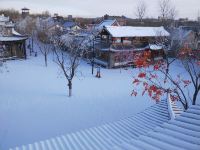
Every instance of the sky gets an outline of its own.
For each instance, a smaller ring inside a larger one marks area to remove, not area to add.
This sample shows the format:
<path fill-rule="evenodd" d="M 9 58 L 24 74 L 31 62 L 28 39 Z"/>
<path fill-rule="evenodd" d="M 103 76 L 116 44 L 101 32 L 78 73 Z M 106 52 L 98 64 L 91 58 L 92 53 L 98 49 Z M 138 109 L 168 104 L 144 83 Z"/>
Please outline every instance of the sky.
<path fill-rule="evenodd" d="M 27 7 L 30 9 L 30 13 L 32 13 L 41 12 L 46 10 L 50 11 L 51 14 L 58 13 L 65 16 L 69 15 L 85 17 L 93 17 L 102 16 L 106 14 L 113 15 L 119 15 L 119 16 L 123 15 L 128 17 L 135 18 L 136 16 L 135 14 L 137 5 L 138 5 L 140 0 L 0 0 L 0 8 L 13 8 L 19 10 L 23 7 Z M 176 8 L 178 13 L 177 17 L 180 18 L 185 18 L 187 17 L 191 19 L 196 19 L 198 15 L 198 12 L 200 12 L 200 0 L 171 0 L 171 2 Z M 159 14 L 159 9 L 158 4 L 159 4 L 158 0 L 142 0 L 146 3 L 147 7 L 147 13 L 146 17 L 152 17 L 156 18 Z"/>

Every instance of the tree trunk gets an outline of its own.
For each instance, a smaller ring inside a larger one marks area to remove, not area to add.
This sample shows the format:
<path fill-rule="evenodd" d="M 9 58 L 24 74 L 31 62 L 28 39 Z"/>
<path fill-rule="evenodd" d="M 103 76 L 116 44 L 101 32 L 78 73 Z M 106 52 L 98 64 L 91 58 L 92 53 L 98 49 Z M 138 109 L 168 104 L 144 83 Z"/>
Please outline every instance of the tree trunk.
<path fill-rule="evenodd" d="M 26 46 L 26 42 L 24 43 L 23 44 L 24 55 L 25 59 L 27 59 Z"/>
<path fill-rule="evenodd" d="M 196 89 L 194 94 L 193 97 L 192 105 L 195 105 L 196 103 L 197 96 L 198 94 L 198 90 Z"/>
<path fill-rule="evenodd" d="M 45 56 L 45 65 L 47 68 L 47 54 L 43 55 Z"/>
<path fill-rule="evenodd" d="M 70 80 L 68 80 L 69 93 L 69 97 L 73 96 L 72 95 L 72 81 Z"/>
<path fill-rule="evenodd" d="M 94 73 L 94 62 L 92 62 L 92 76 Z"/>
<path fill-rule="evenodd" d="M 188 108 L 188 103 L 186 103 L 184 107 L 186 111 Z"/>

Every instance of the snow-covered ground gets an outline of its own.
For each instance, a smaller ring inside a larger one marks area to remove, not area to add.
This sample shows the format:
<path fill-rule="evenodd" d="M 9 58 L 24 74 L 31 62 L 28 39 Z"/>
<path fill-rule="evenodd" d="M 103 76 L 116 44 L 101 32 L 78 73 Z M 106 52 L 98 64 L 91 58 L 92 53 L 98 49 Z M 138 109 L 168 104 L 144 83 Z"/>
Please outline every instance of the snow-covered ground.
<path fill-rule="evenodd" d="M 133 115 L 143 110 L 154 103 L 145 96 L 132 97 L 131 94 L 133 88 L 132 81 L 132 77 L 137 69 L 130 68 L 127 70 L 122 69 L 120 74 L 120 69 L 101 69 L 102 78 L 98 79 L 93 75 L 91 75 L 91 66 L 84 62 L 81 63 L 79 70 L 80 71 L 73 81 L 73 96 L 69 99 L 68 94 L 67 84 L 65 79 L 60 72 L 58 67 L 52 60 L 52 56 L 49 57 L 48 65 L 47 69 L 44 65 L 44 58 L 40 55 L 37 57 L 30 57 L 26 60 L 15 60 L 7 62 L 8 72 L 4 69 L 3 73 L 0 73 L 0 149 L 7 149 L 19 145 L 31 143 L 66 133 L 67 133 L 113 121 Z"/>

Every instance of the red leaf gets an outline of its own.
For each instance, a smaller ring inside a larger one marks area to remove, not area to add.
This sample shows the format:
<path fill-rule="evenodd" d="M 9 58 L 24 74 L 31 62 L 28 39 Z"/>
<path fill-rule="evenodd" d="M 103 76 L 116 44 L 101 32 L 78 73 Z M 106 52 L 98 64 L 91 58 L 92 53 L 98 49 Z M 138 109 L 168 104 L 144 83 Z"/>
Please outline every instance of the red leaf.
<path fill-rule="evenodd" d="M 178 96 L 177 96 L 170 94 L 170 97 L 172 101 L 177 101 L 179 99 Z"/>
<path fill-rule="evenodd" d="M 159 89 L 154 85 L 151 85 L 150 87 L 150 91 L 151 89 L 154 93 L 155 92 Z"/>
<path fill-rule="evenodd" d="M 136 78 L 133 82 L 133 84 L 141 82 L 137 79 Z"/>
<path fill-rule="evenodd" d="M 154 65 L 154 70 L 157 70 L 161 67 L 159 65 Z"/>
<path fill-rule="evenodd" d="M 152 96 L 152 91 L 150 90 L 148 90 L 148 94 L 151 98 Z"/>
<path fill-rule="evenodd" d="M 192 82 L 189 80 L 182 80 L 182 81 L 184 84 L 184 88 L 190 84 Z"/>
<path fill-rule="evenodd" d="M 151 78 L 156 78 L 159 77 L 155 74 L 150 74 Z"/>
<path fill-rule="evenodd" d="M 141 78 L 145 78 L 146 77 L 146 73 L 141 73 L 143 72 L 139 73 L 138 77 Z"/>

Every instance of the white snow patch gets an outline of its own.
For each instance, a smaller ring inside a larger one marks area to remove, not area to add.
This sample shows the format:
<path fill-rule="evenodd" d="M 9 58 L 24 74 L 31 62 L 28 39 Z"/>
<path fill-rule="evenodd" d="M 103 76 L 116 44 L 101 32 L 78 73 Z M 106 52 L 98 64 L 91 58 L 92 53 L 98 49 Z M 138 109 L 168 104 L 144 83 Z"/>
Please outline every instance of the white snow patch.
<path fill-rule="evenodd" d="M 114 70 L 110 69 L 101 69 L 101 79 L 95 78 L 96 70 L 94 75 L 91 75 L 91 66 L 90 66 L 84 62 L 81 63 L 78 74 L 73 81 L 73 96 L 69 99 L 66 80 L 61 74 L 56 64 L 52 60 L 52 56 L 49 56 L 48 67 L 46 68 L 44 64 L 44 58 L 39 53 L 39 57 L 32 57 L 25 60 L 18 60 L 8 61 L 7 65 L 9 72 L 4 72 L 0 74 L 0 149 L 6 149 L 20 145 L 31 143 L 59 135 L 103 124 L 103 123 L 115 121 L 119 119 L 131 116 L 143 110 L 154 103 L 142 96 L 134 97 L 131 96 L 132 88 L 132 81 L 133 69 L 124 70 L 120 73 L 119 69 Z"/>

